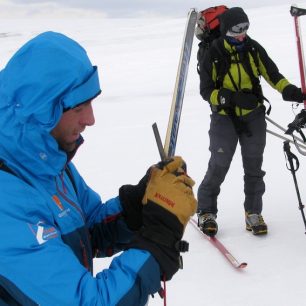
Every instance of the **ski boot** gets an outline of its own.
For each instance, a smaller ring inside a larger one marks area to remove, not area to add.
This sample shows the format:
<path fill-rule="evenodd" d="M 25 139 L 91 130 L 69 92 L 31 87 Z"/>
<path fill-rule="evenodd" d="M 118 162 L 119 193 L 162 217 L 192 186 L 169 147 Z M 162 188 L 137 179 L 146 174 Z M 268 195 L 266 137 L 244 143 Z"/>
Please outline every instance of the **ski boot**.
<path fill-rule="evenodd" d="M 209 235 L 207 236 L 213 237 L 217 234 L 218 228 L 218 226 L 216 220 L 217 217 L 216 214 L 210 213 L 199 212 L 198 215 L 198 226 L 204 234 Z"/>
<path fill-rule="evenodd" d="M 246 226 L 246 230 L 251 231 L 255 235 L 262 235 L 267 234 L 268 230 L 267 225 L 264 220 L 261 214 L 250 213 L 246 212 L 245 216 Z"/>

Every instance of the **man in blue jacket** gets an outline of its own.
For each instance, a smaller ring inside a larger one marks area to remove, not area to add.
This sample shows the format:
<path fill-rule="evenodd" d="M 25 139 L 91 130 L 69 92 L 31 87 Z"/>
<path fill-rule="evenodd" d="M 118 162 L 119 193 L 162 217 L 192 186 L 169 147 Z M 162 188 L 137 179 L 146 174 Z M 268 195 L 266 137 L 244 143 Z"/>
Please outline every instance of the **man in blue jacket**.
<path fill-rule="evenodd" d="M 83 140 L 81 133 L 95 122 L 91 101 L 101 93 L 97 69 L 92 65 L 85 51 L 77 42 L 59 33 L 45 32 L 32 39 L 17 51 L 0 74 L 0 242 L 0 304 L 9 305 L 121 305 L 128 306 L 145 305 L 149 295 L 161 290 L 161 280 L 170 280 L 179 269 L 180 253 L 184 244 L 181 240 L 188 220 L 195 213 L 196 203 L 192 189 L 194 183 L 185 172 L 184 161 L 179 157 L 152 166 L 137 185 L 124 185 L 119 190 L 119 195 L 103 203 L 98 194 L 88 187 L 71 161 Z M 111 256 L 120 251 L 124 251 L 114 258 L 109 268 L 92 276 L 94 257 Z"/>

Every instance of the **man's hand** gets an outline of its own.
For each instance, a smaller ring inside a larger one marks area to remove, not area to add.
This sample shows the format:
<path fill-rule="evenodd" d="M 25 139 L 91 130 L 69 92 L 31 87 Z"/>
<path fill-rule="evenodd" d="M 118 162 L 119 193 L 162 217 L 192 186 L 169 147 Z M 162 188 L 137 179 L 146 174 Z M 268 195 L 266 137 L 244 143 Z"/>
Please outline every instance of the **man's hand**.
<path fill-rule="evenodd" d="M 154 203 L 154 205 L 158 205 L 172 214 L 177 217 L 181 224 L 185 227 L 189 220 L 190 216 L 194 214 L 194 212 L 196 201 L 194 197 L 192 189 L 194 182 L 185 172 L 186 165 L 181 157 L 175 157 L 170 162 L 162 162 L 152 168 L 150 178 L 144 197 L 142 201 L 144 205 Z"/>
<path fill-rule="evenodd" d="M 161 273 L 166 276 L 166 280 L 170 280 L 180 267 L 180 244 L 186 225 L 191 217 L 196 211 L 197 202 L 192 191 L 193 181 L 185 172 L 185 163 L 181 157 L 175 157 L 167 162 L 162 162 L 151 168 L 149 181 L 142 201 L 143 205 L 142 213 L 143 221 L 143 226 L 129 246 L 129 248 L 136 248 L 149 250 L 159 263 L 161 269 Z"/>
<path fill-rule="evenodd" d="M 233 103 L 232 98 L 233 92 L 230 90 L 226 88 L 220 88 L 218 92 L 218 97 L 217 95 L 218 103 L 220 108 L 229 108 L 234 106 Z"/>
<path fill-rule="evenodd" d="M 149 178 L 150 176 L 151 167 L 147 172 L 145 176 L 141 179 L 137 185 L 124 185 L 120 187 L 119 192 L 119 198 L 123 208 L 123 215 L 128 226 L 130 230 L 135 231 L 139 230 L 142 225 L 142 209 L 143 207 L 142 200 L 144 196 Z"/>
<path fill-rule="evenodd" d="M 295 85 L 289 84 L 284 89 L 282 93 L 283 100 L 288 101 L 296 102 L 301 103 L 305 100 L 306 100 L 306 94 L 302 93 L 302 92 L 301 88 L 296 87 Z"/>
<path fill-rule="evenodd" d="M 250 91 L 244 90 L 243 91 L 235 92 L 233 93 L 232 100 L 233 104 L 239 107 L 247 110 L 251 110 L 255 109 L 258 105 L 259 101 L 259 98 L 254 94 Z"/>

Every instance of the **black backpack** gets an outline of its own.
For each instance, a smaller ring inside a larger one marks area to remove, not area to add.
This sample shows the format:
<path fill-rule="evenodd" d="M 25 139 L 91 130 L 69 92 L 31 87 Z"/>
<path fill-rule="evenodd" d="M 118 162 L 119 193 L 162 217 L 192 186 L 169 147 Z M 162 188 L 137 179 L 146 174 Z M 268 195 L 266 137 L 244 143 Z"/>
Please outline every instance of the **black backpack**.
<path fill-rule="evenodd" d="M 199 75 L 200 73 L 201 61 L 204 61 L 205 53 L 209 48 L 213 48 L 215 50 L 210 53 L 214 55 L 213 60 L 216 68 L 217 78 L 217 87 L 221 87 L 225 76 L 228 72 L 231 64 L 231 60 L 228 54 L 224 53 L 223 48 L 218 44 L 223 44 L 223 40 L 221 38 L 219 16 L 229 9 L 224 5 L 220 5 L 218 6 L 210 7 L 198 13 L 197 23 L 195 31 L 195 36 L 201 41 L 198 45 L 197 60 L 197 70 Z M 250 78 L 253 85 L 253 90 L 262 102 L 267 101 L 269 104 L 267 114 L 269 114 L 271 110 L 271 106 L 269 102 L 263 95 L 259 79 L 254 74 L 250 63 L 248 59 L 244 59 L 242 63 Z M 236 130 L 238 134 L 245 132 L 248 136 L 252 136 L 245 123 L 235 116 L 234 112 L 227 112 L 234 124 Z M 248 51 L 251 55 L 257 68 L 258 75 L 260 76 L 259 63 L 257 55 L 257 50 L 251 39 L 249 39 L 248 46 Z M 234 81 L 230 74 L 230 77 L 233 83 L 234 87 L 236 86 Z"/>
<path fill-rule="evenodd" d="M 230 63 L 229 61 L 225 62 L 227 55 L 221 52 L 222 48 L 218 48 L 218 39 L 221 35 L 220 31 L 220 27 L 219 16 L 229 9 L 224 5 L 220 5 L 218 6 L 210 7 L 201 11 L 198 13 L 196 29 L 195 30 L 195 36 L 200 40 L 199 47 L 197 54 L 197 59 L 198 63 L 197 66 L 198 74 L 200 71 L 200 64 L 204 57 L 205 52 L 209 49 L 214 41 L 214 51 L 215 57 L 214 61 L 217 67 L 217 73 L 220 80 L 222 80 L 226 71 L 223 71 L 228 67 Z M 251 44 L 249 44 L 248 50 L 251 54 L 254 60 L 255 64 L 258 70 L 259 64 L 258 59 L 256 53 L 256 48 Z M 250 71 L 250 67 L 246 67 L 246 69 L 250 75 L 251 78 L 256 77 Z M 256 82 L 256 80 L 251 80 L 254 81 Z"/>
<path fill-rule="evenodd" d="M 214 56 L 213 60 L 216 67 L 217 77 L 217 84 L 222 84 L 225 75 L 228 71 L 231 62 L 228 54 L 224 53 L 222 47 L 218 45 L 223 43 L 221 38 L 219 16 L 229 9 L 224 5 L 220 5 L 218 6 L 210 7 L 198 13 L 196 29 L 195 30 L 195 36 L 201 41 L 198 45 L 197 60 L 197 70 L 199 75 L 200 73 L 201 61 L 203 61 L 205 53 L 210 47 L 214 48 Z M 263 95 L 259 79 L 254 74 L 248 59 L 245 59 L 242 64 L 249 75 L 255 92 L 261 99 L 266 101 L 270 104 L 268 100 Z M 251 55 L 257 68 L 258 75 L 260 75 L 259 62 L 257 55 L 257 50 L 255 45 L 249 37 L 248 46 L 248 51 Z M 270 105 L 267 113 L 270 113 L 271 107 Z"/>

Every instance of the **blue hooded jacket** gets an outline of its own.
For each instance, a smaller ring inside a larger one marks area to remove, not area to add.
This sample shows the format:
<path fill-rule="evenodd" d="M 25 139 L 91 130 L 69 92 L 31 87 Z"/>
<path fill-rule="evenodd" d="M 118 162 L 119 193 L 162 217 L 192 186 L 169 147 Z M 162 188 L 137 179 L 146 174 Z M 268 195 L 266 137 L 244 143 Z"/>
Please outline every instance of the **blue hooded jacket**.
<path fill-rule="evenodd" d="M 72 108 L 99 95 L 101 91 L 99 83 L 97 68 L 92 65 L 85 51 L 78 43 L 64 35 L 52 32 L 45 32 L 32 39 L 17 51 L 0 74 L 0 159 L 13 173 L 0 170 L 0 303 L 2 295 L 9 305 L 9 297 L 23 305 L 120 305 L 128 306 L 145 305 L 148 295 L 160 290 L 160 272 L 158 264 L 149 252 L 130 248 L 114 258 L 109 268 L 97 273 L 96 277 L 92 277 L 93 257 L 110 256 L 124 249 L 132 235 L 122 216 L 122 207 L 118 196 L 103 203 L 98 194 L 88 187 L 73 164 L 67 158 L 67 154 L 61 150 L 50 132 L 58 123 L 64 110 Z"/>

